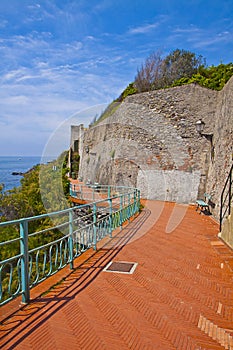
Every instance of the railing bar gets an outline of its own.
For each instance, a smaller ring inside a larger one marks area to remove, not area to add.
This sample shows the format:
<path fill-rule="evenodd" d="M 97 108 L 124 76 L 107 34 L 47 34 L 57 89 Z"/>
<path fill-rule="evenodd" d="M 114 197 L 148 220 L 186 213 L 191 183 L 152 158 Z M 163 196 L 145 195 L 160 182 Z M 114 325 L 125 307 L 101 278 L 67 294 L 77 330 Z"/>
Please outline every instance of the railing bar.
<path fill-rule="evenodd" d="M 67 222 L 60 224 L 58 224 L 54 226 L 52 226 L 43 230 L 34 232 L 29 234 L 29 236 L 32 236 L 38 234 L 45 233 L 52 230 L 57 228 L 60 227 L 67 225 L 68 225 L 69 222 L 67 220 Z"/>
<path fill-rule="evenodd" d="M 20 236 L 19 238 L 16 238 L 8 241 L 0 242 L 0 247 L 2 245 L 9 244 L 14 242 L 19 241 L 21 240 Z"/>
<path fill-rule="evenodd" d="M 66 235 L 61 238 L 46 244 L 42 246 L 39 246 L 30 250 L 29 249 L 29 253 L 30 253 L 34 252 L 38 250 L 43 250 L 41 249 L 46 248 L 50 246 L 65 240 L 69 235 Z"/>
<path fill-rule="evenodd" d="M 1 261 L 0 260 L 0 264 L 3 265 L 9 262 L 13 261 L 22 257 L 23 255 L 24 254 L 19 254 L 15 256 Z"/>
<path fill-rule="evenodd" d="M 232 180 L 233 163 L 232 165 L 229 174 L 227 178 L 221 194 L 220 205 L 220 231 L 221 233 L 223 220 L 227 211 L 229 216 L 231 213 L 231 208 L 232 188 L 232 184 L 233 178 Z M 228 198 L 228 202 L 226 205 L 226 201 Z M 228 189 L 227 193 L 226 190 L 228 187 Z M 224 194 L 225 196 L 225 198 L 224 199 Z M 226 196 L 225 193 L 225 191 L 226 193 Z M 229 188 L 228 186 L 229 184 Z"/>
<path fill-rule="evenodd" d="M 21 277 L 19 275 L 19 287 L 24 280 L 23 289 L 14 291 L 14 296 L 13 294 L 6 300 L 11 300 L 15 297 L 22 294 L 24 303 L 28 301 L 30 297 L 29 288 L 39 283 L 55 273 L 69 263 L 72 263 L 73 259 L 91 247 L 96 248 L 97 242 L 107 235 L 109 235 L 109 224 L 112 230 L 122 225 L 130 216 L 135 214 L 138 209 L 138 197 L 139 192 L 135 189 L 131 189 L 123 186 L 119 187 L 111 186 L 114 192 L 109 192 L 110 196 L 94 202 L 80 205 L 60 211 L 17 220 L 0 223 L 0 226 L 3 226 L 19 224 L 21 231 L 21 237 L 0 243 L 0 246 L 20 241 L 23 253 L 10 258 L 6 259 L 0 263 L 2 267 L 17 260 L 20 261 Z M 56 240 L 29 250 L 27 246 L 27 238 L 65 227 L 69 228 L 69 233 Z M 47 228 L 46 229 L 28 234 L 28 222 L 43 218 L 49 218 L 57 216 L 59 220 L 64 220 L 69 212 L 69 220 Z M 74 211 L 81 208 L 91 208 L 91 213 L 87 215 L 79 217 L 73 217 Z M 86 225 L 83 221 L 92 218 L 92 222 Z M 129 199 L 131 192 L 133 195 L 132 203 Z M 112 201 L 111 211 L 109 208 L 109 200 Z M 105 185 L 106 193 L 109 189 L 109 186 Z M 35 252 L 38 259 L 34 262 Z M 30 271 L 30 275 L 26 276 L 26 271 Z M 0 304 L 1 305 L 7 301 L 3 300 Z M 95 193 L 100 192 L 92 188 Z M 30 284 L 28 278 L 32 278 Z M 25 270 L 22 275 L 22 268 Z M 102 216 L 98 218 L 98 213 Z M 73 255 L 70 252 L 72 249 Z M 112 215 L 112 222 L 110 218 Z M 11 289 L 7 291 L 10 293 Z"/>
<path fill-rule="evenodd" d="M 228 198 L 228 193 L 226 193 L 225 197 L 222 201 L 223 206 Z"/>
<path fill-rule="evenodd" d="M 52 226 L 49 228 L 41 231 L 37 231 L 29 234 L 28 237 L 32 237 L 38 234 L 45 233 L 49 231 L 55 230 L 56 229 L 61 228 L 65 226 L 69 226 L 67 225 L 70 223 L 66 222 L 65 223 L 54 226 Z"/>
<path fill-rule="evenodd" d="M 225 184 L 223 188 L 222 193 L 224 192 L 227 186 L 228 181 L 230 177 L 231 172 L 232 174 L 233 168 L 233 163 L 229 172 L 229 174 L 226 180 Z"/>

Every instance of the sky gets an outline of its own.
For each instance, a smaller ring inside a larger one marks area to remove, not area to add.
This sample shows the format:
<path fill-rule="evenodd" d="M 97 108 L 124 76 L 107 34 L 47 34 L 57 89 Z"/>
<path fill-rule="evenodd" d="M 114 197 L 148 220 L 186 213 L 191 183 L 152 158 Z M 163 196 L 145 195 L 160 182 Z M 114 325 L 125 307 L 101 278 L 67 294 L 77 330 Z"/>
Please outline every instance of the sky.
<path fill-rule="evenodd" d="M 114 99 L 118 97 L 130 82 L 134 81 L 138 69 L 151 53 L 159 51 L 165 56 L 177 48 L 191 51 L 204 57 L 208 65 L 233 62 L 233 0 L 225 0 L 114 0 L 0 0 L 0 155 L 39 156 L 49 149 L 48 145 L 56 134 L 57 153 L 69 147 L 69 125 L 82 123 L 86 126 Z"/>

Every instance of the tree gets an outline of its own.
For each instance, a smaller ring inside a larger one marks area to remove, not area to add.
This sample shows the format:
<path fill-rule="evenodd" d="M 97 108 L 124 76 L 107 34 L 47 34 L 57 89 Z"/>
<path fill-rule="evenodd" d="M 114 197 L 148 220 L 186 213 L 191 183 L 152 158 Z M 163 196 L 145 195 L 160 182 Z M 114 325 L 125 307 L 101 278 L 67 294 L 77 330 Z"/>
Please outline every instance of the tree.
<path fill-rule="evenodd" d="M 24 175 L 24 176 L 21 180 L 21 186 L 5 192 L 1 195 L 0 206 L 0 210 L 2 214 L 4 221 L 17 219 L 41 214 L 45 212 L 43 205 L 41 201 L 39 182 L 39 172 L 40 166 L 35 166 L 34 168 Z"/>
<path fill-rule="evenodd" d="M 162 76 L 162 65 L 163 61 L 159 52 L 154 52 L 156 53 L 152 53 L 146 60 L 144 65 L 143 63 L 140 69 L 138 69 L 137 74 L 135 80 L 135 84 L 136 88 L 139 92 L 143 92 L 153 90 L 155 89 Z"/>
<path fill-rule="evenodd" d="M 26 217 L 35 216 L 46 213 L 45 207 L 41 197 L 41 186 L 40 177 L 42 171 L 43 182 L 42 186 L 45 192 L 43 200 L 53 204 L 56 210 L 64 209 L 69 203 L 67 199 L 69 191 L 69 182 L 67 176 L 67 167 L 68 153 L 64 152 L 59 158 L 51 163 L 38 165 L 26 173 L 21 180 L 21 186 L 12 189 L 4 192 L 4 185 L 0 183 L 0 222 L 18 219 Z M 51 229 L 44 234 L 40 234 L 29 237 L 29 250 L 36 247 L 50 242 L 61 237 L 62 233 L 58 230 Z M 53 223 L 49 217 L 45 217 L 29 222 L 29 233 L 36 232 L 52 227 Z M 19 237 L 19 225 L 10 225 L 1 228 L 0 242 L 6 241 Z M 12 256 L 19 254 L 19 242 L 16 241 L 2 246 L 0 252 L 0 260 L 6 259 Z M 60 171 L 53 171 L 53 166 L 60 167 Z"/>
<path fill-rule="evenodd" d="M 205 61 L 201 55 L 197 56 L 193 53 L 189 51 L 182 50 L 176 49 L 167 56 L 163 61 L 163 69 L 164 85 L 170 85 L 179 79 L 184 78 L 191 78 L 193 74 L 196 74 L 201 67 L 205 66 Z"/>
<path fill-rule="evenodd" d="M 139 92 L 147 91 L 164 88 L 170 86 L 177 80 L 184 78 L 191 78 L 193 74 L 196 74 L 201 67 L 205 67 L 205 61 L 202 56 L 197 56 L 193 53 L 189 51 L 181 50 L 177 49 L 173 51 L 162 60 L 160 52 L 154 53 L 149 56 L 141 67 L 137 72 L 135 79 L 135 85 Z"/>

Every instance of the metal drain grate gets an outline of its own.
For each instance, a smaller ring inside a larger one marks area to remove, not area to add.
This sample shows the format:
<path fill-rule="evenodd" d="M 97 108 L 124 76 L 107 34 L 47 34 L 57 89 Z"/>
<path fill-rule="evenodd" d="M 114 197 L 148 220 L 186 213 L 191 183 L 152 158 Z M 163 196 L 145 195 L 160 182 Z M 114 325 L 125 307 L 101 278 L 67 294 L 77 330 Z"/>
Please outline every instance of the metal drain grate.
<path fill-rule="evenodd" d="M 111 272 L 127 274 L 132 274 L 135 270 L 137 266 L 137 263 L 133 262 L 110 262 L 104 269 L 105 272 Z"/>

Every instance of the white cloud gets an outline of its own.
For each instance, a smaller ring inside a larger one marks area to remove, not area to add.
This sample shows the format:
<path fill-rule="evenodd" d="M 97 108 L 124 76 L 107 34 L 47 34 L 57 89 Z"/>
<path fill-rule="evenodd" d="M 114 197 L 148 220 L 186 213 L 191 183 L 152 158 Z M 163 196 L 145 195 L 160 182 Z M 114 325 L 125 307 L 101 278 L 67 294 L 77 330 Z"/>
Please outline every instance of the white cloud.
<path fill-rule="evenodd" d="M 27 8 L 31 10 L 32 8 L 32 10 L 36 9 L 41 8 L 41 5 L 40 4 L 37 4 L 33 5 L 28 5 Z"/>
<path fill-rule="evenodd" d="M 54 20 L 59 12 L 57 8 L 55 6 L 51 8 L 52 3 L 46 5 L 46 3 L 43 3 L 43 5 L 37 3 L 37 4 L 32 5 L 28 5 L 26 8 L 25 15 L 23 18 L 23 23 L 27 24 L 31 22 L 40 22 L 46 20 Z"/>
<path fill-rule="evenodd" d="M 195 40 L 195 38 L 191 38 L 190 41 L 194 41 L 195 43 L 195 47 L 201 48 L 205 47 L 204 48 L 212 46 L 217 44 L 226 43 L 231 43 L 233 38 L 233 35 L 228 32 L 223 32 L 219 33 L 205 33 L 208 35 L 203 35 L 199 40 Z"/>
<path fill-rule="evenodd" d="M 209 30 L 199 28 L 194 19 L 193 25 L 188 26 L 182 25 L 182 18 L 175 19 L 171 16 L 161 14 L 154 17 L 152 15 L 160 12 L 148 12 L 140 17 L 135 13 L 135 18 L 128 15 L 132 9 L 138 7 L 132 2 L 129 7 L 126 1 L 120 0 L 116 3 L 112 0 L 98 0 L 89 2 L 85 0 L 75 1 L 56 1 L 44 0 L 39 2 L 11 0 L 16 6 L 0 4 L 0 12 L 7 13 L 0 24 L 0 28 L 6 26 L 8 31 L 0 36 L 0 53 L 1 57 L 0 70 L 0 154 L 4 154 L 4 141 L 8 137 L 17 146 L 16 150 L 20 150 L 24 141 L 27 145 L 34 140 L 36 145 L 31 147 L 31 154 L 39 152 L 50 133 L 65 119 L 77 111 L 92 105 L 109 102 L 120 95 L 122 91 L 135 76 L 137 69 L 145 58 L 154 50 L 172 49 L 185 46 L 191 49 L 197 47 L 210 49 L 220 43 L 230 42 L 231 36 L 230 26 L 222 26 L 221 30 L 216 28 Z M 92 120 L 92 116 L 87 114 L 81 116 L 81 122 L 87 125 Z M 122 15 L 123 22 L 119 24 L 119 19 L 116 14 Z"/>
<path fill-rule="evenodd" d="M 117 65 L 123 57 L 108 55 L 102 49 L 102 56 L 98 55 L 80 42 L 76 41 L 67 44 L 46 42 L 39 40 L 35 35 L 11 37 L 10 43 L 5 40 L 6 48 L 2 51 L 6 54 L 3 63 L 7 64 L 7 58 L 11 57 L 10 64 L 16 68 L 10 69 L 2 65 L 2 73 L 0 77 L 1 86 L 0 95 L 0 121 L 1 125 L 0 132 L 0 154 L 5 154 L 6 135 L 11 135 L 12 142 L 8 152 L 14 155 L 14 150 L 22 154 L 40 154 L 49 137 L 63 120 L 76 112 L 93 105 L 109 102 L 120 94 L 122 87 L 122 77 L 116 73 L 109 71 L 109 66 Z M 85 115 L 79 122 L 88 125 L 93 119 L 93 115 Z M 39 55 L 42 46 L 46 47 L 46 60 L 43 54 Z M 34 50 L 39 52 L 37 58 L 33 54 Z M 13 61 L 17 56 L 17 62 Z M 29 151 L 25 151 L 28 146 Z M 23 45 L 26 41 L 27 45 Z"/>
<path fill-rule="evenodd" d="M 172 30 L 173 33 L 183 35 L 183 34 L 187 34 L 187 35 L 195 33 L 199 33 L 201 32 L 200 28 L 198 28 L 192 25 L 188 26 L 190 27 L 180 28 L 182 27 L 177 27 Z"/>
<path fill-rule="evenodd" d="M 132 28 L 127 32 L 130 34 L 144 34 L 150 32 L 159 26 L 160 23 L 155 23 L 153 24 L 149 24 Z"/>
<path fill-rule="evenodd" d="M 228 45 L 232 45 L 233 39 L 233 35 L 230 31 L 226 30 L 219 30 L 219 27 L 216 23 L 216 27 L 212 27 L 204 28 L 193 25 L 182 27 L 180 26 L 173 29 L 171 33 L 167 39 L 167 43 L 171 46 L 172 45 L 178 47 L 182 45 L 182 47 L 189 47 L 190 50 L 198 50 L 198 53 L 204 56 L 210 52 L 213 51 L 219 52 L 221 46 Z M 222 54 L 218 55 L 219 59 L 215 64 L 218 64 Z M 211 63 L 214 64 L 214 62 Z"/>
<path fill-rule="evenodd" d="M 140 34 L 145 34 L 153 32 L 154 30 L 158 28 L 167 21 L 168 21 L 169 17 L 166 15 L 164 15 L 160 14 L 154 23 L 145 23 L 145 24 L 134 27 L 132 27 L 128 30 L 127 34 L 133 35 Z"/>

